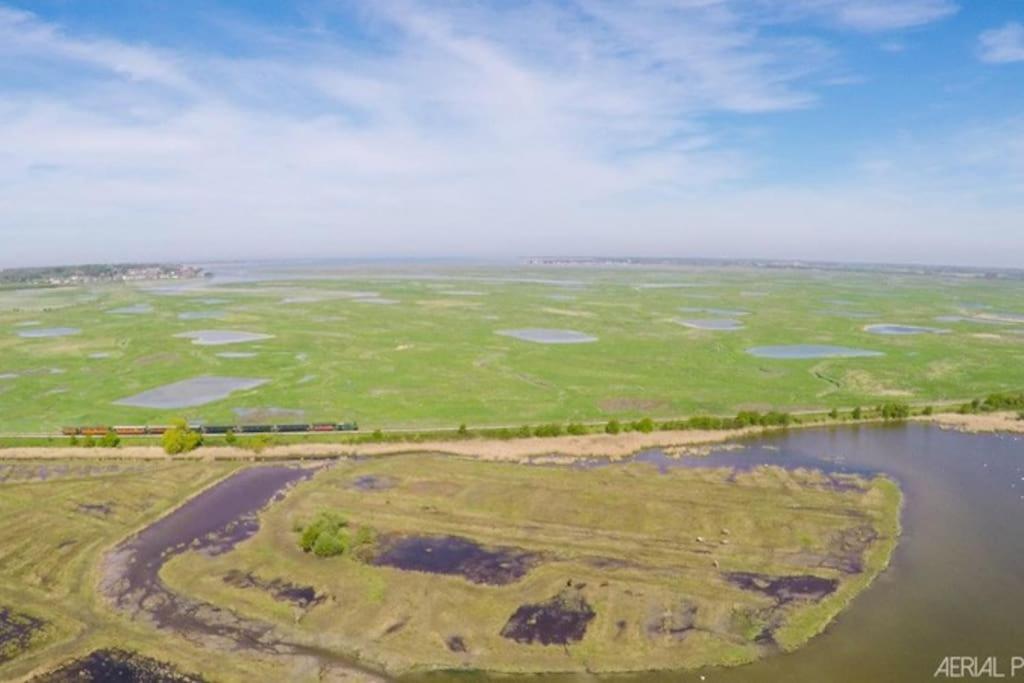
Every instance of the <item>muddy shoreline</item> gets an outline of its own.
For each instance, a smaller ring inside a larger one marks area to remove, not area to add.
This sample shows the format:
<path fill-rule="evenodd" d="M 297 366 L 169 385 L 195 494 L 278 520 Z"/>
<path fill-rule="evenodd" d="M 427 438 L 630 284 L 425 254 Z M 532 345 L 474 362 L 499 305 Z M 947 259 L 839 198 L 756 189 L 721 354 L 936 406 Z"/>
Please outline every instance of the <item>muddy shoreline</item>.
<path fill-rule="evenodd" d="M 101 560 L 100 595 L 117 610 L 136 620 L 145 621 L 157 629 L 171 632 L 199 645 L 213 649 L 246 650 L 273 655 L 315 658 L 322 667 L 339 668 L 373 678 L 375 673 L 352 660 L 284 640 L 276 633 L 273 625 L 240 616 L 229 610 L 179 594 L 168 587 L 160 577 L 160 569 L 174 556 L 189 550 L 214 555 L 230 551 L 236 545 L 254 535 L 259 528 L 258 514 L 267 506 L 282 499 L 290 488 L 314 475 L 316 468 L 276 465 L 263 465 L 240 470 L 195 495 L 182 505 L 114 547 Z"/>

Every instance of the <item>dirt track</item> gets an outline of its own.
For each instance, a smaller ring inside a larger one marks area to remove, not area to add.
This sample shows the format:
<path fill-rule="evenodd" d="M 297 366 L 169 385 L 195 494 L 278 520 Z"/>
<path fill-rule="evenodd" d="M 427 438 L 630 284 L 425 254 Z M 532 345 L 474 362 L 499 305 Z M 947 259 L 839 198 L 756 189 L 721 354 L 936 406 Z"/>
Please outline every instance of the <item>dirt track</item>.
<path fill-rule="evenodd" d="M 647 448 L 686 448 L 720 443 L 744 436 L 762 432 L 761 427 L 736 430 L 708 431 L 661 431 L 649 433 L 633 432 L 615 435 L 603 434 L 499 440 L 480 439 L 428 441 L 413 443 L 345 444 L 292 444 L 269 447 L 258 454 L 245 449 L 221 446 L 202 448 L 188 455 L 195 457 L 255 459 L 267 459 L 306 456 L 381 455 L 411 452 L 439 452 L 497 461 L 506 460 L 515 461 L 530 457 L 553 455 L 573 458 L 600 456 L 620 459 Z M 0 450 L 0 459 L 73 459 L 77 458 L 164 459 L 170 457 L 158 446 L 124 446 L 114 449 L 67 447 L 20 447 Z"/>

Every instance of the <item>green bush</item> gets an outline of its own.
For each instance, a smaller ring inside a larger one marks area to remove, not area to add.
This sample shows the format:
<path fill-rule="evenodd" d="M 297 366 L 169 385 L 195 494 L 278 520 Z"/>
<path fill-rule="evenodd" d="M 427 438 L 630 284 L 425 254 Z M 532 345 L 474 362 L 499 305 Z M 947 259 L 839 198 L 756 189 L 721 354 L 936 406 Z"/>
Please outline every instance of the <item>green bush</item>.
<path fill-rule="evenodd" d="M 295 530 L 300 533 L 298 545 L 305 552 L 310 552 L 319 557 L 331 557 L 350 553 L 358 559 L 365 561 L 372 559 L 374 546 L 376 542 L 376 533 L 369 527 L 360 527 L 354 535 L 350 535 L 348 520 L 341 513 L 330 511 L 323 511 L 311 523 L 304 526 L 296 526 Z"/>
<path fill-rule="evenodd" d="M 162 437 L 162 445 L 166 453 L 173 455 L 192 451 L 202 445 L 203 437 L 201 433 L 195 430 L 189 428 L 185 420 L 181 419 L 173 420 L 171 425 L 165 432 Z"/>
<path fill-rule="evenodd" d="M 583 435 L 588 432 L 587 428 L 583 425 L 578 423 L 570 423 L 566 429 L 567 433 L 571 435 Z"/>
<path fill-rule="evenodd" d="M 638 431 L 644 433 L 650 433 L 654 431 L 654 424 L 651 418 L 647 417 L 634 422 L 631 425 L 633 431 Z"/>
<path fill-rule="evenodd" d="M 605 427 L 605 432 L 609 434 L 619 434 L 621 431 L 621 425 L 618 420 L 614 419 L 608 422 Z"/>
<path fill-rule="evenodd" d="M 909 417 L 911 412 L 909 404 L 892 402 L 878 406 L 878 412 L 885 421 L 899 420 L 903 420 Z"/>
<path fill-rule="evenodd" d="M 534 436 L 541 437 L 549 437 L 560 436 L 563 431 L 561 424 L 554 423 L 553 424 L 541 425 L 537 426 L 533 431 Z"/>
<path fill-rule="evenodd" d="M 108 430 L 98 441 L 98 446 L 105 448 L 116 448 L 120 446 L 121 440 L 119 435 L 112 430 Z"/>
<path fill-rule="evenodd" d="M 330 557 L 343 554 L 347 549 L 347 536 L 341 533 L 334 534 L 326 533 L 320 533 L 312 547 L 312 552 L 318 557 Z"/>

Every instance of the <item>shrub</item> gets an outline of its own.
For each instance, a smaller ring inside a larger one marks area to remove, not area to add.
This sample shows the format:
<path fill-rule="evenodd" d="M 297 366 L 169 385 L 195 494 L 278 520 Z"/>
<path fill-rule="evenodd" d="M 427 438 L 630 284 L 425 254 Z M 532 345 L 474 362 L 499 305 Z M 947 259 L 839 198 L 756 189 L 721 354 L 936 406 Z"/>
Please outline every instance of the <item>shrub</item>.
<path fill-rule="evenodd" d="M 909 405 L 902 403 L 890 402 L 882 405 L 878 407 L 878 411 L 882 418 L 887 421 L 898 420 L 903 420 L 910 416 L 910 409 Z"/>
<path fill-rule="evenodd" d="M 562 435 L 562 425 L 555 423 L 552 424 L 542 425 L 537 426 L 533 431 L 534 436 L 541 437 L 550 437 Z"/>
<path fill-rule="evenodd" d="M 466 423 L 461 423 L 456 433 L 461 437 L 465 437 L 468 436 L 468 429 Z"/>
<path fill-rule="evenodd" d="M 310 552 L 319 557 L 330 557 L 350 553 L 358 559 L 365 561 L 372 559 L 377 536 L 372 528 L 363 526 L 358 529 L 353 536 L 349 532 L 349 523 L 342 513 L 331 511 L 322 511 L 310 524 L 303 526 L 298 524 L 293 528 L 300 533 L 298 545 L 305 552 Z"/>
<path fill-rule="evenodd" d="M 74 447 L 80 446 L 79 445 L 79 440 L 77 436 L 75 435 L 71 435 L 69 439 L 69 446 Z"/>
<path fill-rule="evenodd" d="M 108 430 L 98 441 L 98 446 L 105 448 L 116 448 L 120 446 L 121 440 L 119 435 L 112 430 Z"/>
<path fill-rule="evenodd" d="M 642 419 L 634 422 L 631 424 L 633 431 L 638 431 L 644 433 L 650 433 L 654 431 L 654 424 L 650 417 L 646 417 Z"/>
<path fill-rule="evenodd" d="M 573 435 L 583 435 L 587 433 L 587 429 L 584 425 L 577 423 L 570 423 L 566 430 L 568 434 Z"/>
<path fill-rule="evenodd" d="M 91 448 L 95 447 L 96 443 L 94 437 L 90 435 L 86 435 L 82 441 L 82 446 L 86 448 Z"/>
<path fill-rule="evenodd" d="M 836 408 L 832 408 L 828 413 L 828 417 L 834 420 L 838 419 L 839 415 L 838 411 Z"/>
<path fill-rule="evenodd" d="M 162 437 L 162 444 L 166 453 L 171 454 L 178 454 L 192 451 L 199 447 L 202 443 L 203 438 L 201 433 L 188 427 L 187 423 L 182 419 L 178 419 L 173 421 L 171 426 L 166 430 Z"/>
<path fill-rule="evenodd" d="M 851 415 L 852 419 L 857 420 L 862 419 L 862 409 L 859 405 L 852 410 Z"/>
<path fill-rule="evenodd" d="M 235 445 L 238 439 L 233 430 L 229 430 L 225 433 L 224 440 L 227 445 Z"/>
<path fill-rule="evenodd" d="M 605 428 L 605 432 L 609 434 L 619 434 L 621 431 L 621 425 L 618 420 L 612 419 L 606 424 Z"/>
<path fill-rule="evenodd" d="M 340 533 L 335 534 L 325 533 L 321 533 L 317 538 L 313 546 L 312 551 L 317 557 L 330 557 L 343 554 L 347 549 L 347 537 Z"/>
<path fill-rule="evenodd" d="M 922 411 L 922 415 L 929 416 L 933 415 L 934 411 L 932 406 L 926 406 Z"/>

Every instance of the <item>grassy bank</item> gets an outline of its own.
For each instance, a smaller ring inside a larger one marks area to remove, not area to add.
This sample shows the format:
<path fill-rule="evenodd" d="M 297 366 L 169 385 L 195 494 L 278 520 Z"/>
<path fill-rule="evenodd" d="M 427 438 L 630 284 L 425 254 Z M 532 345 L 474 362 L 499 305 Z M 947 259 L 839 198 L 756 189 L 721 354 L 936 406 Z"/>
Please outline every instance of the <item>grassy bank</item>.
<path fill-rule="evenodd" d="M 293 638 L 376 661 L 393 673 L 434 667 L 479 668 L 506 671 L 624 671 L 742 663 L 772 651 L 757 637 L 768 631 L 781 647 L 792 648 L 816 633 L 885 566 L 897 537 L 899 493 L 890 480 L 842 477 L 842 486 L 818 473 L 763 468 L 730 477 L 730 471 L 673 469 L 660 476 L 648 465 L 616 465 L 590 470 L 491 463 L 442 456 L 412 455 L 339 464 L 321 473 L 267 513 L 260 534 L 231 553 L 216 557 L 180 556 L 164 569 L 171 586 L 276 624 Z M 337 510 L 356 527 L 367 526 L 381 539 L 412 534 L 465 536 L 487 548 L 511 548 L 543 558 L 519 580 L 501 585 L 476 584 L 459 575 L 440 575 L 373 565 L 354 557 L 318 558 L 299 549 L 297 529 L 325 510 Z M 500 635 L 510 617 L 521 605 L 541 603 L 563 593 L 571 585 L 596 613 L 582 640 L 555 647 L 515 642 Z M 766 577 L 813 576 L 837 582 L 835 592 L 823 598 L 780 603 L 774 596 L 736 586 L 728 577 L 734 572 L 753 572 Z M 233 572 L 314 589 L 325 601 L 311 609 L 299 609 L 256 587 L 240 587 L 224 580 Z M 834 568 L 854 560 L 863 562 L 863 571 L 850 573 Z M 851 555 L 849 540 L 856 532 L 869 539 Z M 454 637 L 466 646 L 464 651 L 448 647 Z"/>

